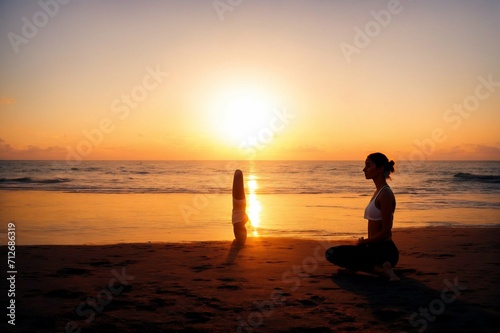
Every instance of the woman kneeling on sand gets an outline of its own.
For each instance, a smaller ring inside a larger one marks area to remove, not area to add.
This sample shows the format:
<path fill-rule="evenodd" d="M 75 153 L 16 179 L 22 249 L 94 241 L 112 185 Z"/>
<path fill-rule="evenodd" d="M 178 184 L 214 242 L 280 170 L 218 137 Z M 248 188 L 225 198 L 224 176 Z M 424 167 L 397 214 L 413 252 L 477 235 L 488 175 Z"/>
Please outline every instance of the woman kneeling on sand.
<path fill-rule="evenodd" d="M 345 269 L 339 269 L 339 273 L 352 273 L 359 271 L 384 275 L 391 281 L 395 281 L 399 280 L 393 270 L 399 259 L 399 252 L 392 238 L 393 217 L 396 205 L 395 197 L 391 189 L 387 183 L 387 179 L 390 179 L 390 173 L 394 172 L 394 162 L 389 160 L 383 153 L 373 153 L 368 156 L 365 162 L 365 168 L 363 169 L 366 179 L 372 179 L 377 189 L 365 210 L 364 216 L 368 221 L 368 238 L 361 237 L 358 241 L 356 245 L 345 245 L 333 247 L 326 251 L 325 256 L 327 260 L 336 265 Z"/>

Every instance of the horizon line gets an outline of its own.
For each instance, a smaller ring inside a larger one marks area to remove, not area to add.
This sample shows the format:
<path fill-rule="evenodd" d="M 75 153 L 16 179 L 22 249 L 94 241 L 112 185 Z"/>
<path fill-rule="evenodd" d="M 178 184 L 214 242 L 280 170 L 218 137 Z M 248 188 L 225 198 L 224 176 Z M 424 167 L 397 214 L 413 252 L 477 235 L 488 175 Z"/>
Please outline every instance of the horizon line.
<path fill-rule="evenodd" d="M 79 163 L 90 162 L 132 161 L 143 162 L 161 162 L 170 161 L 174 162 L 203 161 L 217 161 L 221 162 L 225 161 L 246 162 L 257 162 L 261 161 L 268 162 L 272 161 L 283 162 L 289 161 L 298 162 L 302 161 L 307 162 L 317 162 L 340 161 L 350 162 L 362 160 L 360 159 L 256 159 L 252 160 L 238 159 L 87 159 L 79 162 Z M 437 159 L 415 160 L 400 159 L 401 162 L 413 162 L 411 163 L 420 162 L 500 162 L 500 159 Z M 0 162 L 7 161 L 41 161 L 64 162 L 69 162 L 64 159 L 0 159 Z M 396 163 L 399 159 L 395 159 Z"/>

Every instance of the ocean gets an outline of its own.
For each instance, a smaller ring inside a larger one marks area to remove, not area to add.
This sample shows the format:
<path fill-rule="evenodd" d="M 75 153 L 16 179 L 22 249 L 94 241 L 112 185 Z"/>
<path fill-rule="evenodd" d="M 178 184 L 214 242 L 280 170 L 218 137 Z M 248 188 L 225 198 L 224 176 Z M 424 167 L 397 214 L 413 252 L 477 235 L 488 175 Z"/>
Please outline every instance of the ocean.
<path fill-rule="evenodd" d="M 373 181 L 365 179 L 363 173 L 364 161 L 84 161 L 77 165 L 70 165 L 63 161 L 0 161 L 0 222 L 5 226 L 10 222 L 17 222 L 20 242 L 27 244 L 92 244 L 126 242 L 224 240 L 233 239 L 230 221 L 232 176 L 236 168 L 244 172 L 251 225 L 248 225 L 251 236 L 299 237 L 306 238 L 328 237 L 353 238 L 366 233 L 366 223 L 363 219 L 363 211 L 374 190 Z M 500 226 L 500 161 L 429 161 L 400 163 L 396 162 L 396 171 L 389 182 L 398 200 L 393 227 L 451 226 L 455 227 Z"/>

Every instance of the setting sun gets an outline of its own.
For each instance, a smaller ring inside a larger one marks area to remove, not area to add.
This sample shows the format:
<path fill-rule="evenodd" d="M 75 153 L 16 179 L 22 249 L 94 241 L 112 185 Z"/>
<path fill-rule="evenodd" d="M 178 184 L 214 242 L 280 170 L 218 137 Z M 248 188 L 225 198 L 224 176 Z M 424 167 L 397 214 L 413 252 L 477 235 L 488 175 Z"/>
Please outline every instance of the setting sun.
<path fill-rule="evenodd" d="M 213 1 L 226 9 L 218 12 L 210 2 L 186 1 L 148 1 L 123 4 L 119 1 L 85 2 L 85 11 L 77 5 L 62 6 L 55 15 L 45 13 L 40 3 L 59 3 L 63 0 L 44 0 L 31 2 L 1 2 L 2 28 L 9 36 L 1 41 L 2 72 L 0 102 L 0 158 L 11 160 L 65 160 L 69 162 L 88 160 L 227 160 L 252 158 L 258 160 L 356 160 L 372 150 L 392 151 L 401 161 L 415 158 L 434 160 L 500 160 L 500 147 L 497 134 L 500 72 L 498 62 L 500 47 L 495 33 L 498 29 L 498 1 L 492 0 L 476 5 L 434 2 L 422 3 L 413 1 L 397 7 L 403 11 L 388 22 L 373 13 L 388 13 L 385 3 L 332 1 L 304 2 L 251 1 L 234 8 L 227 4 L 244 1 Z M 285 114 L 294 114 L 293 121 L 283 122 Z M 429 13 L 425 26 L 420 15 Z M 477 16 L 467 14 L 477 10 Z M 46 15 L 50 23 L 41 20 Z M 29 22 L 34 17 L 41 22 Z"/>
<path fill-rule="evenodd" d="M 241 87 L 231 88 L 221 94 L 216 104 L 215 116 L 213 114 L 214 125 L 219 136 L 225 140 L 230 140 L 230 143 L 237 144 L 244 138 L 249 135 L 254 134 L 267 123 L 272 113 L 273 103 L 272 99 L 269 94 L 258 88 L 251 86 L 242 86 Z"/>

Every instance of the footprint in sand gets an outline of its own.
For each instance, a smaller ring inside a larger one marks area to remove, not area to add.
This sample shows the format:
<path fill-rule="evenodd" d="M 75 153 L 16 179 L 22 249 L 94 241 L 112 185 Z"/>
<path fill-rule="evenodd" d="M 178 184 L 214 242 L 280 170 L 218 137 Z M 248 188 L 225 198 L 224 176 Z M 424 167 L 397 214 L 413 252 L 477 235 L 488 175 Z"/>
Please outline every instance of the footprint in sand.
<path fill-rule="evenodd" d="M 81 263 L 83 264 L 87 264 L 96 267 L 112 267 L 113 265 L 110 261 L 104 260 L 106 261 L 96 261 L 85 263 Z"/>
<path fill-rule="evenodd" d="M 43 294 L 43 291 L 40 289 L 28 289 L 26 292 L 25 296 L 28 297 L 33 297 L 38 296 Z"/>
<path fill-rule="evenodd" d="M 138 262 L 137 260 L 133 260 L 127 259 L 127 260 L 117 263 L 116 266 L 126 266 L 137 263 Z"/>
<path fill-rule="evenodd" d="M 48 275 L 50 276 L 61 277 L 66 277 L 72 275 L 88 275 L 92 273 L 92 271 L 88 269 L 66 267 L 66 268 L 61 269 L 59 270 L 54 274 Z"/>
<path fill-rule="evenodd" d="M 316 295 L 314 295 L 309 298 L 310 299 L 300 299 L 296 301 L 305 307 L 315 307 L 324 302 L 325 298 Z"/>
<path fill-rule="evenodd" d="M 197 299 L 196 300 L 204 305 L 220 311 L 226 311 L 230 309 L 230 307 L 223 305 L 223 304 L 220 299 L 213 297 L 207 297 L 199 296 L 195 298 Z"/>
<path fill-rule="evenodd" d="M 193 279 L 192 280 L 192 281 L 197 282 L 210 282 L 211 280 L 212 279 L 197 278 Z"/>
<path fill-rule="evenodd" d="M 374 310 L 374 315 L 378 318 L 383 321 L 391 321 L 391 322 L 397 319 L 404 318 L 407 314 L 403 311 L 398 309 L 388 308 L 384 308 L 380 309 Z"/>
<path fill-rule="evenodd" d="M 455 255 L 451 254 L 438 254 L 440 255 L 436 255 L 437 259 L 445 259 L 449 257 L 455 257 Z"/>
<path fill-rule="evenodd" d="M 44 294 L 44 296 L 51 298 L 75 299 L 81 298 L 85 296 L 86 294 L 82 292 L 76 292 L 64 289 L 56 289 Z"/>
<path fill-rule="evenodd" d="M 185 317 L 189 322 L 194 323 L 204 323 L 210 321 L 215 315 L 214 313 L 210 312 L 196 312 L 192 311 L 194 312 L 188 312 L 184 314 Z"/>
<path fill-rule="evenodd" d="M 426 272 L 418 271 L 417 270 L 416 275 L 420 276 L 429 275 L 439 275 L 439 273 L 435 272 Z"/>
<path fill-rule="evenodd" d="M 210 264 L 205 264 L 207 265 L 202 265 L 191 267 L 192 270 L 197 273 L 200 272 L 210 269 L 211 269 L 214 267 Z"/>
<path fill-rule="evenodd" d="M 155 307 L 160 307 L 173 306 L 177 305 L 177 300 L 173 299 L 153 298 L 155 299 L 150 300 L 150 304 L 151 303 L 157 306 Z"/>
<path fill-rule="evenodd" d="M 223 284 L 219 286 L 218 285 L 217 289 L 222 290 L 241 290 L 242 288 L 240 286 L 236 285 L 227 284 Z"/>

